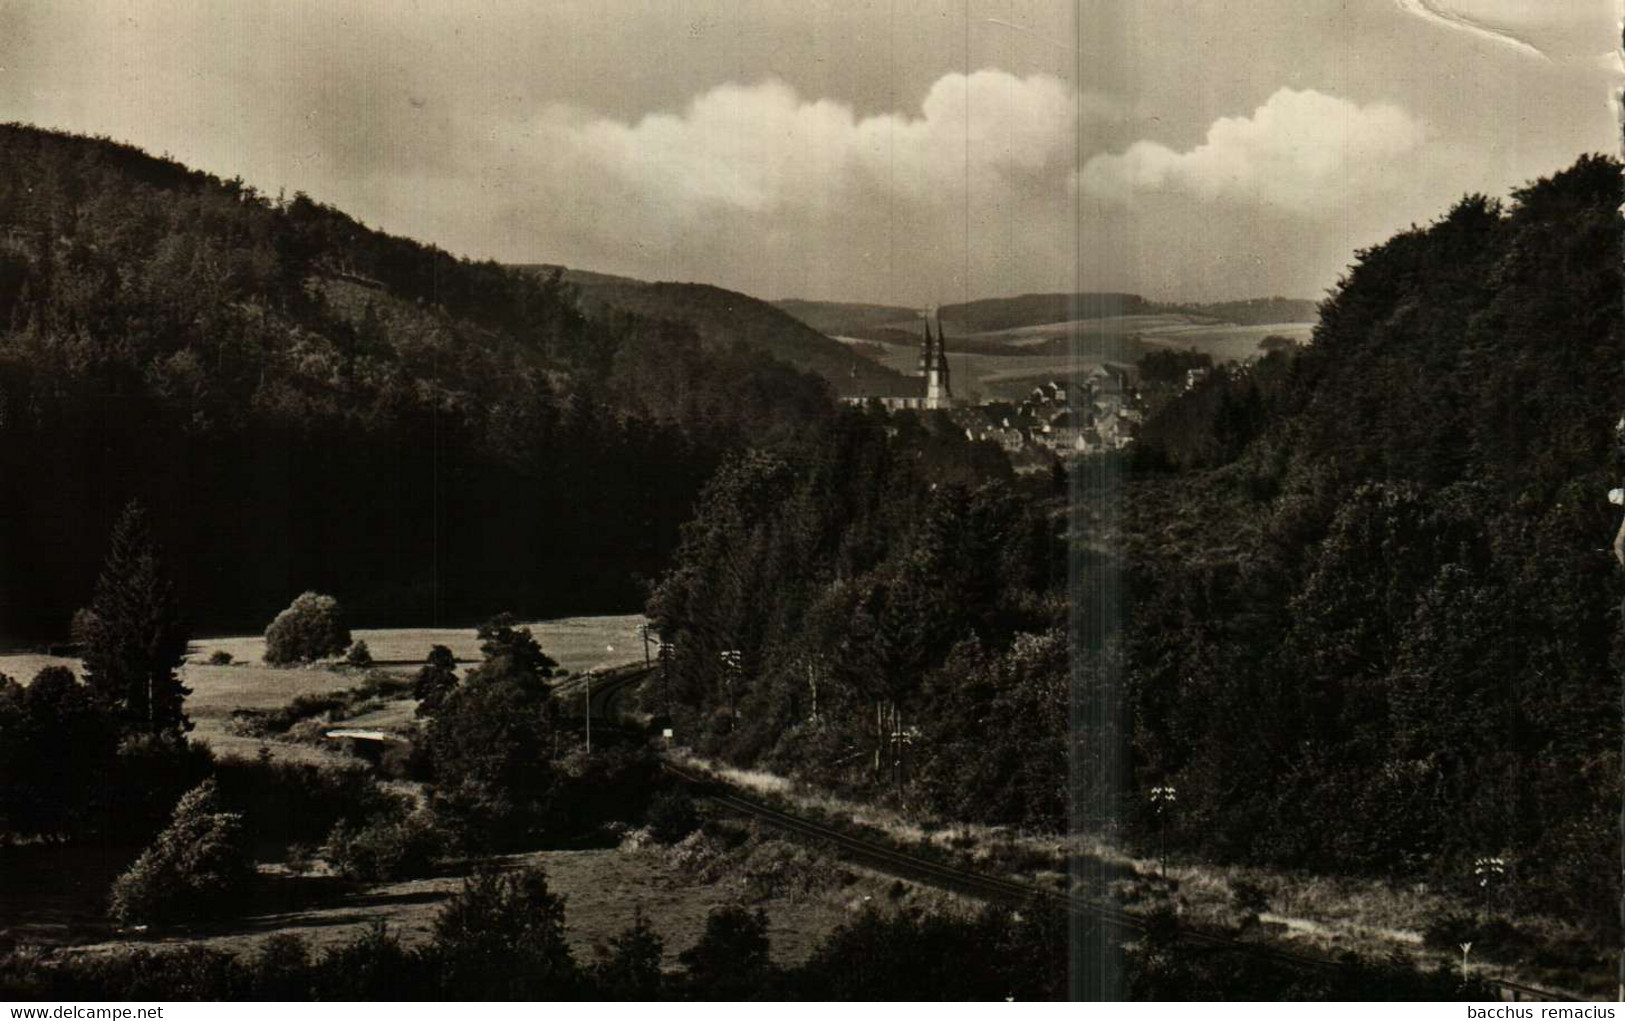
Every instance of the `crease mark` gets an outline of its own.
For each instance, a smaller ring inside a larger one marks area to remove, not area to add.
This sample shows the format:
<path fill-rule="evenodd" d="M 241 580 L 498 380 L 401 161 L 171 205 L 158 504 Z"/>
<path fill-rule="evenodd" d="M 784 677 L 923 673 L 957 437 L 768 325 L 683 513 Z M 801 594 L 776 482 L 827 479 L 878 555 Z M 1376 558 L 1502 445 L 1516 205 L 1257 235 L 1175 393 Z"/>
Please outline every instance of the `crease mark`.
<path fill-rule="evenodd" d="M 1547 61 L 1552 60 L 1542 49 L 1512 32 L 1479 22 L 1459 12 L 1447 9 L 1435 0 L 1394 0 L 1395 4 L 1401 11 L 1453 30 L 1460 31 L 1503 45 Z"/>

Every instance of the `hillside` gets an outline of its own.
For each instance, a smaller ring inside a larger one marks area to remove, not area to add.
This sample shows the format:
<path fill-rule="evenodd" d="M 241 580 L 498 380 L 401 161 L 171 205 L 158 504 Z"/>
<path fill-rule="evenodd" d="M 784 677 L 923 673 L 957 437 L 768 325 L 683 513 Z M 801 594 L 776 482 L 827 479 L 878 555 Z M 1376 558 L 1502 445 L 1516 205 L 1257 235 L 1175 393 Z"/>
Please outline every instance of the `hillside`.
<path fill-rule="evenodd" d="M 788 299 L 772 302 L 772 305 L 827 336 L 866 336 L 877 339 L 872 332 L 901 324 L 915 325 L 916 334 L 921 310 L 897 306 Z"/>
<path fill-rule="evenodd" d="M 904 376 L 848 348 L 769 303 L 740 293 L 701 283 L 652 283 L 568 269 L 562 277 L 578 291 L 582 308 L 590 317 L 611 309 L 652 320 L 667 320 L 691 328 L 706 349 L 721 351 L 739 345 L 765 353 L 826 380 L 834 392 L 843 396 L 869 396 L 899 393 L 910 385 Z"/>
<path fill-rule="evenodd" d="M 334 593 L 361 623 L 466 620 L 506 609 L 528 613 L 635 608 L 642 578 L 658 574 L 703 481 L 731 448 L 793 436 L 833 411 L 819 382 L 757 352 L 708 350 L 687 327 L 620 314 L 611 321 L 583 315 L 563 280 L 456 258 L 435 246 L 384 234 L 301 194 L 285 201 L 107 140 L 0 125 L 0 473 L 13 497 L 0 521 L 0 643 L 60 637 L 92 588 L 109 525 L 132 497 L 147 504 L 199 629 L 258 630 L 300 590 Z"/>
<path fill-rule="evenodd" d="M 1323 307 L 1313 346 L 1213 375 L 1146 423 L 1124 499 L 1123 531 L 1101 540 L 1124 551 L 1125 713 L 1137 722 L 1131 769 L 1140 783 L 1177 786 L 1186 850 L 1199 857 L 1382 876 L 1471 893 L 1475 857 L 1493 853 L 1516 865 L 1498 912 L 1511 919 L 1497 941 L 1534 940 L 1563 923 L 1587 927 L 1597 945 L 1617 946 L 1617 812 L 1622 796 L 1617 713 L 1620 698 L 1618 566 L 1601 550 L 1619 523 L 1604 494 L 1618 483 L 1617 422 L 1625 390 L 1620 164 L 1610 158 L 1590 157 L 1515 192 L 1508 203 L 1471 195 L 1435 220 L 1364 251 Z M 1437 919 L 1435 939 L 1446 945 L 1472 939 L 1471 920 Z"/>

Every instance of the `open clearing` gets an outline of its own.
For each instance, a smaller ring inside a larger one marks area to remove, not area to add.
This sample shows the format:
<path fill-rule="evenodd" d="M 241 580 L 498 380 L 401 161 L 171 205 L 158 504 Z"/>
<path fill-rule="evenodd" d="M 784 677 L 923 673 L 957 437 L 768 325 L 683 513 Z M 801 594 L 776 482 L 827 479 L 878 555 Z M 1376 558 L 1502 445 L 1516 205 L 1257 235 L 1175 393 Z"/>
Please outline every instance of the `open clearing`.
<path fill-rule="evenodd" d="M 246 954 L 275 933 L 295 933 L 318 949 L 347 942 L 378 920 L 408 944 L 427 940 L 444 901 L 461 888 L 462 876 L 452 875 L 390 883 L 347 892 L 323 879 L 292 880 L 277 866 L 261 866 L 267 883 L 302 891 L 280 903 L 274 894 L 242 919 L 179 931 L 135 935 L 116 930 L 104 920 L 98 891 L 110 883 L 118 868 L 89 868 L 96 890 L 79 887 L 56 890 L 49 903 L 6 905 L 0 894 L 0 918 L 10 921 L 25 913 L 37 922 L 0 927 L 0 944 L 21 943 L 75 947 L 79 952 L 103 952 L 125 947 L 199 945 Z M 676 955 L 698 940 L 710 909 L 742 900 L 740 884 L 728 879 L 702 883 L 666 861 L 658 850 L 593 849 L 553 850 L 511 855 L 499 860 L 504 867 L 542 866 L 553 891 L 566 897 L 566 932 L 579 961 L 592 962 L 596 948 L 631 925 L 639 909 L 664 941 L 666 967 L 677 967 Z M 801 962 L 830 931 L 870 903 L 889 908 L 905 905 L 954 910 L 953 898 L 913 886 L 894 896 L 892 879 L 855 867 L 848 867 L 849 882 L 815 894 L 746 902 L 767 912 L 774 959 L 787 964 Z"/>
<path fill-rule="evenodd" d="M 195 639 L 180 675 L 192 692 L 186 700 L 186 711 L 196 727 L 190 736 L 209 745 L 219 755 L 252 757 L 263 744 L 278 757 L 302 761 L 352 763 L 347 756 L 317 746 L 241 736 L 228 729 L 232 712 L 239 709 L 275 710 L 302 694 L 320 694 L 352 687 L 360 682 L 360 674 L 336 671 L 328 664 L 271 668 L 263 663 L 264 639 L 259 635 Z M 644 653 L 637 629 L 646 619 L 636 614 L 598 617 L 572 617 L 528 623 L 542 647 L 565 671 L 576 672 L 642 661 Z M 353 639 L 366 641 L 372 656 L 383 668 L 413 672 L 436 643 L 449 647 L 460 662 L 479 662 L 480 654 L 474 627 L 452 628 L 361 629 L 352 632 Z M 44 666 L 63 665 L 79 673 L 83 665 L 76 659 L 26 653 L 0 656 L 0 671 L 26 684 Z M 411 717 L 411 701 L 404 701 L 346 723 L 352 726 L 386 728 Z M 235 663 L 222 667 L 205 662 L 216 650 L 232 654 Z"/>

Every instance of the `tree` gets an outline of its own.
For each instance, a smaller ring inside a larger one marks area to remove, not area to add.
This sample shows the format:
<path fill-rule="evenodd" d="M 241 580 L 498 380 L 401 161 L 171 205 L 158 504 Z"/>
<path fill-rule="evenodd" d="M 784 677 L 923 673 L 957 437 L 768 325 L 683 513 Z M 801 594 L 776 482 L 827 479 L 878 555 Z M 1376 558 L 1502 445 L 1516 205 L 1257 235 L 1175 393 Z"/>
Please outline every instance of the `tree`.
<path fill-rule="evenodd" d="M 454 655 L 448 647 L 437 644 L 432 646 L 424 666 L 420 668 L 414 679 L 413 696 L 419 703 L 415 714 L 421 717 L 431 715 L 437 711 L 445 698 L 458 684 Z"/>
<path fill-rule="evenodd" d="M 461 891 L 448 902 L 434 923 L 433 948 L 440 961 L 443 996 L 462 999 L 534 1000 L 567 998 L 576 988 L 581 976 L 564 936 L 564 899 L 550 891 L 545 871 L 538 867 L 504 873 L 484 867 L 466 880 Z"/>
<path fill-rule="evenodd" d="M 493 672 L 531 678 L 538 682 L 551 678 L 558 664 L 541 649 L 528 627 L 516 628 L 517 619 L 512 613 L 503 613 L 480 625 L 476 633 L 481 642 L 481 651 Z"/>
<path fill-rule="evenodd" d="M 634 911 L 633 925 L 610 939 L 608 949 L 594 971 L 599 997 L 624 1001 L 647 1001 L 660 999 L 663 991 L 662 965 L 664 946 L 662 939 L 650 926 L 642 907 L 638 906 Z"/>
<path fill-rule="evenodd" d="M 279 664 L 312 660 L 343 654 L 351 644 L 349 629 L 343 624 L 340 607 L 333 597 L 307 591 L 295 599 L 289 607 L 277 615 L 265 631 L 266 647 L 264 658 L 266 663 Z"/>
<path fill-rule="evenodd" d="M 114 527 L 109 550 L 90 608 L 76 619 L 85 648 L 83 661 L 87 682 L 103 703 L 117 713 L 127 731 L 178 739 L 193 727 L 182 709 L 190 690 L 180 682 L 177 672 L 187 649 L 187 636 L 172 587 L 150 533 L 146 512 L 139 502 L 131 501 Z"/>
<path fill-rule="evenodd" d="M 499 846 L 519 846 L 539 835 L 557 792 L 559 777 L 554 765 L 557 704 L 545 681 L 554 663 L 539 647 L 527 629 L 514 630 L 504 617 L 480 627 L 487 659 L 455 687 L 446 692 L 429 719 L 426 742 L 434 774 L 436 810 L 460 822 L 460 828 L 473 842 Z"/>
<path fill-rule="evenodd" d="M 696 944 L 679 955 L 695 993 L 703 998 L 723 1000 L 740 1000 L 771 997 L 769 986 L 772 975 L 767 917 L 759 907 L 754 913 L 739 905 L 728 905 L 712 910 L 708 916 L 704 933 Z"/>
<path fill-rule="evenodd" d="M 113 885 L 110 896 L 110 915 L 120 923 L 184 921 L 224 915 L 240 902 L 255 873 L 249 839 L 239 814 L 221 810 L 215 781 L 211 778 L 185 794 L 176 806 L 172 822 Z"/>

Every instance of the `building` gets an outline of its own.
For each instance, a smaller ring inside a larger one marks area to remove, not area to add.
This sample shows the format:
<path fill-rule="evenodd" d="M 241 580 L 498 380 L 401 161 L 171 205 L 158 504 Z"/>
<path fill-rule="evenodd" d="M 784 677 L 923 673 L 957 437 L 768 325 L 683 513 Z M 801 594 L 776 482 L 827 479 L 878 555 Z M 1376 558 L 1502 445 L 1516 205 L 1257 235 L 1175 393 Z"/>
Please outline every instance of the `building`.
<path fill-rule="evenodd" d="M 946 335 L 939 314 L 937 318 L 937 330 L 934 337 L 931 326 L 932 311 L 923 312 L 925 330 L 918 360 L 918 388 L 909 393 L 866 397 L 842 397 L 843 403 L 859 405 L 878 404 L 890 410 L 946 410 L 957 406 L 952 393 L 950 366 L 946 354 Z"/>

